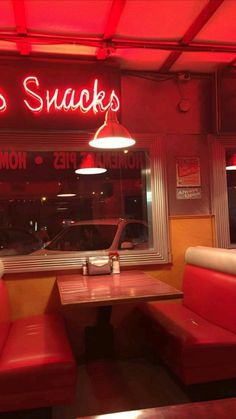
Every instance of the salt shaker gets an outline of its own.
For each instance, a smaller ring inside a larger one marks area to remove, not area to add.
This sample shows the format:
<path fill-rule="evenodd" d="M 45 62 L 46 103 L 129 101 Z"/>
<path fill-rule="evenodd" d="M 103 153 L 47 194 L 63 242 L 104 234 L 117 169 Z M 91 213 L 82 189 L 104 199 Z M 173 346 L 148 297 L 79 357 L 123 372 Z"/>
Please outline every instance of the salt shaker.
<path fill-rule="evenodd" d="M 82 275 L 87 275 L 88 272 L 87 265 L 86 263 L 83 263 L 82 268 Z"/>
<path fill-rule="evenodd" d="M 120 272 L 120 265 L 119 258 L 118 254 L 113 256 L 112 257 L 112 273 L 115 274 L 119 274 Z"/>

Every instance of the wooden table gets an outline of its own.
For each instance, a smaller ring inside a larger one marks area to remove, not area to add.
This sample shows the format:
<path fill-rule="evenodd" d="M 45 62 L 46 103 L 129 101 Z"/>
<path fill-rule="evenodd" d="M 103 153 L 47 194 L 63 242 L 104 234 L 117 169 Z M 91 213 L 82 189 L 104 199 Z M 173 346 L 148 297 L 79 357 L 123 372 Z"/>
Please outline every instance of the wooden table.
<path fill-rule="evenodd" d="M 84 276 L 80 274 L 66 275 L 57 277 L 57 283 L 59 291 L 61 303 L 63 305 L 76 304 L 94 306 L 100 306 L 104 305 L 109 306 L 120 303 L 136 301 L 161 300 L 168 299 L 181 298 L 184 293 L 142 271 L 134 270 L 129 271 L 123 271 L 119 274 L 88 276 Z"/>
<path fill-rule="evenodd" d="M 84 417 L 76 418 L 79 419 L 227 419 L 235 419 L 236 415 L 236 398 L 224 399 L 201 402 L 190 403 L 161 407 L 130 411 Z"/>
<path fill-rule="evenodd" d="M 182 298 L 182 292 L 142 271 L 134 270 L 123 271 L 119 274 L 114 274 L 90 276 L 79 274 L 61 276 L 57 277 L 57 283 L 59 291 L 61 303 L 63 305 L 98 306 L 96 326 L 87 326 L 85 329 L 85 355 L 87 359 L 114 357 L 114 352 L 113 325 L 110 323 L 112 308 L 114 304 L 138 302 L 152 300 L 160 300 L 178 298 Z"/>

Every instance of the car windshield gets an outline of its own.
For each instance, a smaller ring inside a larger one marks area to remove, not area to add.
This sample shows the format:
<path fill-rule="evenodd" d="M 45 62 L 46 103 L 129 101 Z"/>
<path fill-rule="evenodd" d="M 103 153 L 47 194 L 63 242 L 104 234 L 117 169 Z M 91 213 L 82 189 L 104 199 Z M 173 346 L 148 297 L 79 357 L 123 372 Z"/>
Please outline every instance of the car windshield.
<path fill-rule="evenodd" d="M 59 233 L 51 242 L 45 249 L 51 250 L 72 251 L 80 251 L 97 250 L 108 249 L 111 245 L 114 239 L 117 229 L 117 225 L 113 224 L 109 225 L 103 224 L 99 225 L 91 224 L 83 224 L 79 225 L 74 225 L 66 228 Z"/>

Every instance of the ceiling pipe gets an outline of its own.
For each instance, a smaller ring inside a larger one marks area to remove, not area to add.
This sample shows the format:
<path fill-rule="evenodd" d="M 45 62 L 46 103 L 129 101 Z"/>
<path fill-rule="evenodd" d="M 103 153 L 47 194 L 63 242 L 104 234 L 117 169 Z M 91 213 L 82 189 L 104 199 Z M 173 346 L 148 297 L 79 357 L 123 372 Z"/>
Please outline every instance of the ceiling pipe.
<path fill-rule="evenodd" d="M 110 45 L 114 50 L 119 49 L 146 49 L 169 50 L 187 52 L 199 52 L 236 53 L 236 45 L 209 43 L 199 43 L 195 42 L 187 45 L 181 45 L 176 42 L 162 41 L 138 41 L 127 39 L 113 39 Z M 0 40 L 4 40 L 10 42 L 17 42 L 21 39 L 32 43 L 33 44 L 49 45 L 68 44 L 88 46 L 98 48 L 103 46 L 103 40 L 96 38 L 89 38 L 67 37 L 44 35 L 21 35 L 19 36 L 11 34 L 0 34 Z"/>

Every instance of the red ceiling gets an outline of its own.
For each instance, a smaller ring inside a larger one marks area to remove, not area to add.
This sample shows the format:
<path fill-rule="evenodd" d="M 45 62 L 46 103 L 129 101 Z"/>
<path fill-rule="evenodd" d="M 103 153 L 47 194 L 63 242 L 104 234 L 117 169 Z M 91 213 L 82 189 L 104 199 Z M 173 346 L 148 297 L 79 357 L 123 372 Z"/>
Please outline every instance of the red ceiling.
<path fill-rule="evenodd" d="M 147 70 L 159 72 L 181 72 L 185 71 L 211 73 L 220 67 L 233 65 L 236 58 L 236 31 L 235 27 L 236 5 L 236 0 L 1 0 L 0 27 L 0 54 L 5 55 L 43 56 L 50 57 L 68 57 L 76 59 L 86 58 L 94 61 L 99 60 L 116 61 L 123 70 Z"/>

